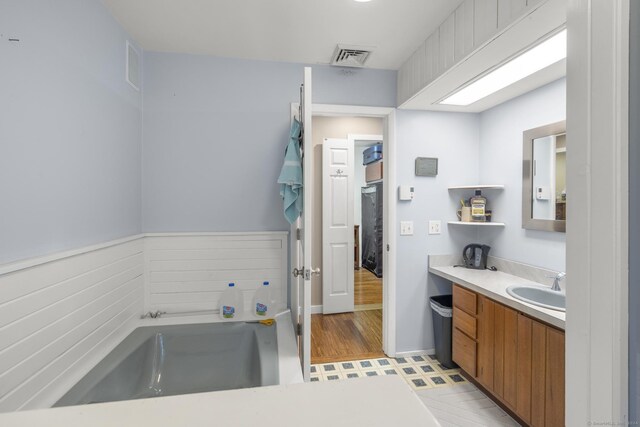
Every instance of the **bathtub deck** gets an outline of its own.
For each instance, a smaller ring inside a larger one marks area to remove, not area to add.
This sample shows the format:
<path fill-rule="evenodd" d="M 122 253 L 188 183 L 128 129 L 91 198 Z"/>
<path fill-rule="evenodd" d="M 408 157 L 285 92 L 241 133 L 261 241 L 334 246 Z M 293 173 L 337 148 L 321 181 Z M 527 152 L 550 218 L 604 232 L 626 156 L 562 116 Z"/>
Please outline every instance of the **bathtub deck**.
<path fill-rule="evenodd" d="M 166 427 L 179 425 L 198 426 L 210 426 L 222 420 L 228 420 L 230 425 L 248 426 L 255 425 L 266 427 L 301 426 L 354 425 L 378 426 L 405 425 L 436 426 L 440 425 L 418 397 L 403 380 L 395 376 L 387 376 L 344 381 L 297 384 L 156 398 L 11 413 L 0 415 L 0 424 L 4 427 L 21 427 L 31 425 L 45 425 L 55 427 L 132 425 L 141 426 Z"/>

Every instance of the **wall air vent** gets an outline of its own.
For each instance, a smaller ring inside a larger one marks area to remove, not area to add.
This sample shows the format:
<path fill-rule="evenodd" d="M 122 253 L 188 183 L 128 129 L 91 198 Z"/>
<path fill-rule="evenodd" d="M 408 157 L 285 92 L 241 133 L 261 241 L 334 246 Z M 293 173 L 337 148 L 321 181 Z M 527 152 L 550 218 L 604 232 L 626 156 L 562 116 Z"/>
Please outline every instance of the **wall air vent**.
<path fill-rule="evenodd" d="M 126 45 L 125 79 L 135 90 L 140 91 L 140 56 L 136 48 L 127 40 Z"/>
<path fill-rule="evenodd" d="M 368 47 L 351 45 L 345 45 L 339 44 L 335 50 L 332 58 L 331 65 L 343 67 L 354 67 L 359 68 L 363 67 L 370 56 L 372 52 L 372 48 Z"/>

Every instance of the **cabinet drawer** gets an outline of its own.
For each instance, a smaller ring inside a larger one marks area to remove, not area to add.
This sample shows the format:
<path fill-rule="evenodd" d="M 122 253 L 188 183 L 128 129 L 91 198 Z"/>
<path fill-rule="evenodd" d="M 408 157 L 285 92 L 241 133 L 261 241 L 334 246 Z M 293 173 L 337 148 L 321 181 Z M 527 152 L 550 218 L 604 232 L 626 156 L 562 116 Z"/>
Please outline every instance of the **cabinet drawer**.
<path fill-rule="evenodd" d="M 457 307 L 453 307 L 453 326 L 463 332 L 470 337 L 475 339 L 477 336 L 477 327 L 476 318 L 468 314 L 462 310 Z"/>
<path fill-rule="evenodd" d="M 465 371 L 470 375 L 474 377 L 476 376 L 476 342 L 467 336 L 459 330 L 454 328 L 453 331 L 453 361 L 456 363 Z"/>
<path fill-rule="evenodd" d="M 462 310 L 471 315 L 476 315 L 477 311 L 476 297 L 476 293 L 465 289 L 459 286 L 454 284 L 453 289 L 453 304 Z"/>

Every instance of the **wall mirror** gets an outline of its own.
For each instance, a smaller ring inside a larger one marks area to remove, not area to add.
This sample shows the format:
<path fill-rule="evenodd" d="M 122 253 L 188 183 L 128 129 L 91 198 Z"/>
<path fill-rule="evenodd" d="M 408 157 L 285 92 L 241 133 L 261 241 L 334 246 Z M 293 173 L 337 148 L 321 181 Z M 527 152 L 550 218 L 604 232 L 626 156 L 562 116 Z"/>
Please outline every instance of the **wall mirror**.
<path fill-rule="evenodd" d="M 566 232 L 566 205 L 567 201 L 566 188 L 566 122 L 562 121 L 524 131 L 523 136 L 523 190 L 522 227 L 526 229 Z"/>

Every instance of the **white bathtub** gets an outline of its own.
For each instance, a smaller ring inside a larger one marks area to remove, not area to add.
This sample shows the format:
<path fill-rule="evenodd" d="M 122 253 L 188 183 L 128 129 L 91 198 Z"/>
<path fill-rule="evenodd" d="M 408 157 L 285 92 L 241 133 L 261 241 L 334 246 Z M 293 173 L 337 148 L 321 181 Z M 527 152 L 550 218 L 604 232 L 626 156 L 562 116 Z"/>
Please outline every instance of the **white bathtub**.
<path fill-rule="evenodd" d="M 289 311 L 277 315 L 275 324 L 270 326 L 252 322 L 232 322 L 194 323 L 194 317 L 155 319 L 145 320 L 86 375 L 67 392 L 54 406 L 64 406 L 226 390 L 302 382 L 302 378 L 293 326 Z"/>

